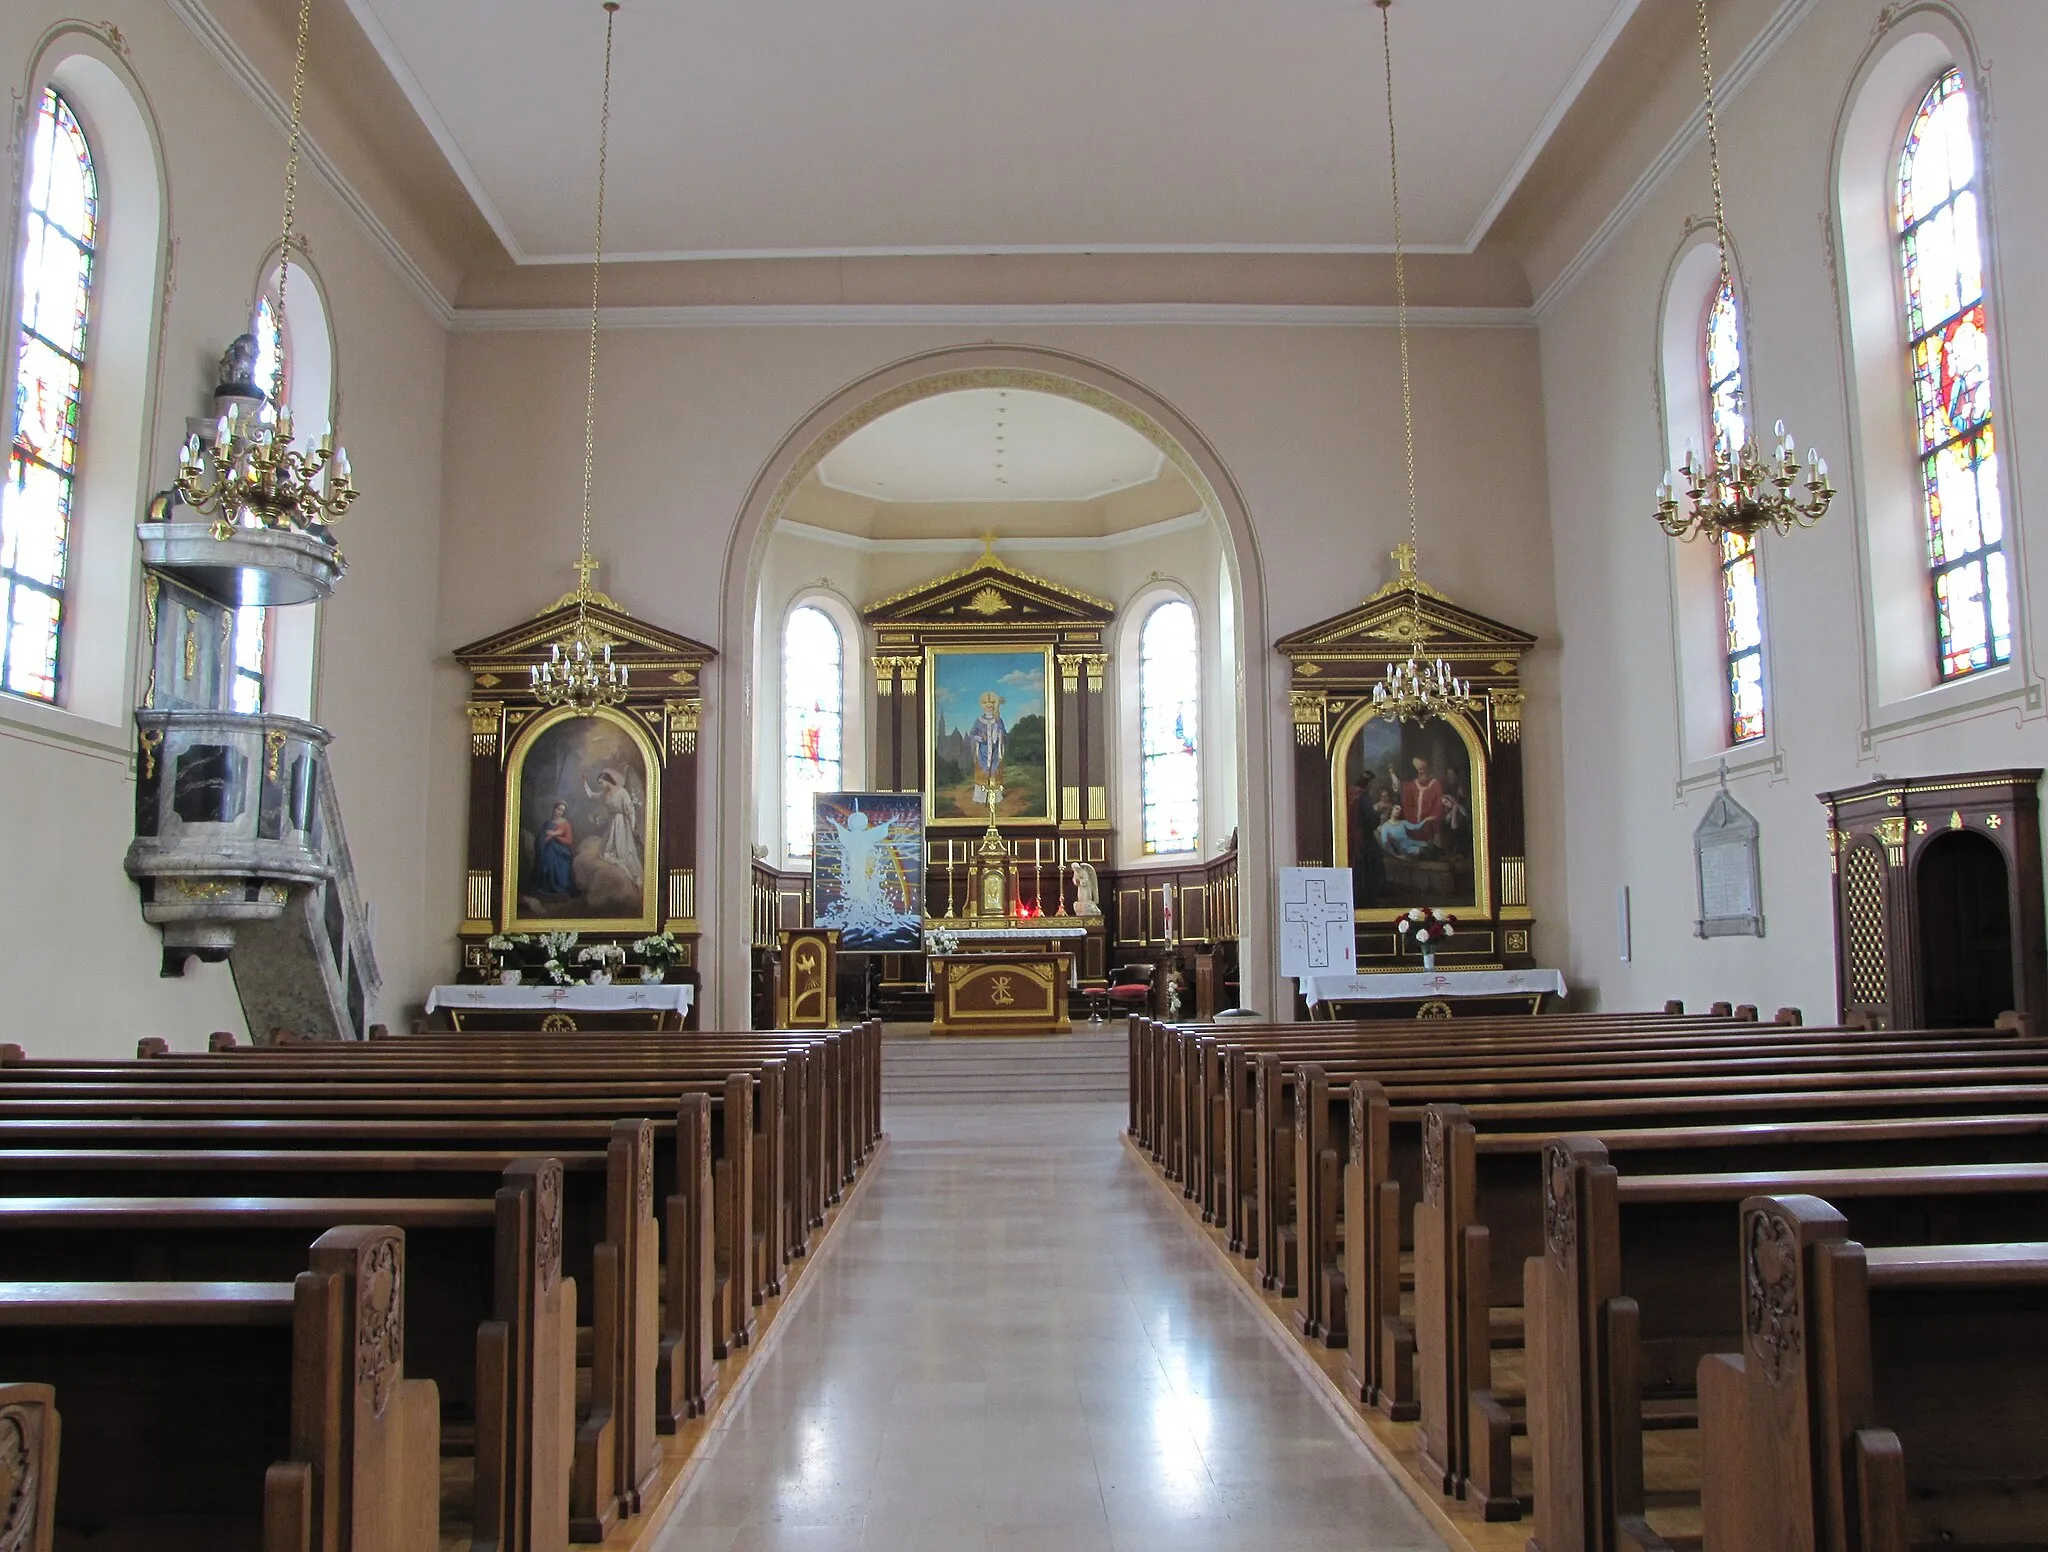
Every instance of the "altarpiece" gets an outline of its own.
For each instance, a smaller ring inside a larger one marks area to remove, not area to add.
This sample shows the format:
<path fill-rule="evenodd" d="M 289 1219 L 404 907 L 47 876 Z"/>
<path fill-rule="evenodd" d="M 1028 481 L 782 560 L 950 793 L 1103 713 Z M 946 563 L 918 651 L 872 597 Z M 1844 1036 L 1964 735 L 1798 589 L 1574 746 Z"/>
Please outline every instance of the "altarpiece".
<path fill-rule="evenodd" d="M 1295 862 L 1302 866 L 1348 868 L 1353 874 L 1358 970 L 1416 969 L 1416 954 L 1404 951 L 1395 923 L 1411 907 L 1431 907 L 1457 916 L 1458 932 L 1437 951 L 1445 969 L 1520 969 L 1534 964 L 1524 821 L 1522 725 L 1526 697 L 1518 670 L 1535 637 L 1457 604 L 1414 574 L 1414 552 L 1405 544 L 1394 551 L 1400 574 L 1356 608 L 1286 635 L 1275 646 L 1292 664 L 1290 700 L 1294 733 Z M 1424 657 L 1447 660 L 1455 677 L 1469 681 L 1478 709 L 1417 724 L 1395 720 L 1375 710 L 1372 688 L 1405 660 L 1418 622 Z"/>

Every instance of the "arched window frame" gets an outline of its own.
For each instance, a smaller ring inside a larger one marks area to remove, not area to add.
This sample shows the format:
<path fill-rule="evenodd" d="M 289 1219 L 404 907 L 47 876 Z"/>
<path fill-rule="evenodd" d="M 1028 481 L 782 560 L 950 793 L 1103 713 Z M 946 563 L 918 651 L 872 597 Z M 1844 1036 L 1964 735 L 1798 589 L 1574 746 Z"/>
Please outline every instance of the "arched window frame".
<path fill-rule="evenodd" d="M 1666 553 L 1673 656 L 1673 703 L 1679 759 L 1674 788 L 1681 793 L 1753 772 L 1783 773 L 1783 755 L 1774 698 L 1767 546 L 1755 547 L 1759 638 L 1755 654 L 1765 715 L 1761 736 L 1736 740 L 1730 670 L 1737 653 L 1731 650 L 1726 588 L 1730 556 L 1718 541 L 1675 542 L 1659 538 Z M 1720 285 L 1720 258 L 1711 221 L 1693 221 L 1681 241 L 1668 269 L 1660 305 L 1655 361 L 1664 467 L 1676 468 L 1691 450 L 1704 448 L 1714 434 L 1713 385 L 1706 353 L 1706 332 Z M 1739 253 L 1731 244 L 1729 274 L 1737 320 L 1746 326 L 1751 310 Z M 1754 391 L 1755 381 L 1745 326 L 1738 333 L 1738 352 L 1745 399 Z"/>
<path fill-rule="evenodd" d="M 1974 41 L 1960 12 L 1945 0 L 1919 0 L 1915 5 L 1887 10 L 1850 79 L 1836 120 L 1827 196 L 1845 389 L 1849 410 L 1849 473 L 1835 507 L 1856 525 L 1864 702 L 1860 747 L 1867 754 L 1885 740 L 1982 714 L 1989 707 L 2015 703 L 2024 717 L 2040 712 L 2044 694 L 2026 631 L 2030 608 L 2016 426 L 2010 415 L 2000 419 L 1997 482 L 2004 514 L 2012 647 L 2010 661 L 1943 681 L 1931 643 L 1937 639 L 1927 530 L 1894 209 L 1899 161 L 1909 126 L 1929 88 L 1951 67 L 1960 70 L 1973 99 L 1992 402 L 2011 406 L 2005 371 L 1997 211 L 2000 176 L 1997 122 Z"/>
<path fill-rule="evenodd" d="M 1213 622 L 1193 589 L 1177 577 L 1155 574 L 1128 596 L 1119 609 L 1114 651 L 1107 671 L 1117 733 L 1111 741 L 1110 775 L 1115 795 L 1119 862 L 1126 867 L 1162 866 L 1199 856 L 1212 822 L 1215 746 L 1214 724 L 1227 729 L 1228 718 L 1219 716 L 1215 705 L 1216 686 L 1211 683 L 1214 658 Z M 1176 852 L 1147 851 L 1144 832 L 1144 760 L 1142 746 L 1142 631 L 1158 606 L 1177 601 L 1193 609 L 1201 653 L 1198 695 L 1198 832 L 1190 849 Z"/>
<path fill-rule="evenodd" d="M 808 588 L 794 596 L 776 619 L 773 642 L 775 673 L 771 688 L 775 698 L 775 757 L 778 828 L 783 865 L 792 868 L 808 868 L 812 855 L 809 830 L 798 826 L 791 781 L 790 702 L 785 647 L 789 622 L 800 609 L 814 609 L 832 623 L 840 642 L 838 727 L 840 734 L 837 787 L 807 787 L 805 791 L 860 790 L 865 778 L 865 708 L 861 693 L 864 644 L 858 616 L 845 598 L 817 588 Z"/>
<path fill-rule="evenodd" d="M 285 356 L 284 398 L 293 411 L 295 446 L 308 451 L 339 418 L 337 355 L 324 282 L 307 254 L 295 243 L 282 312 L 278 312 L 279 249 L 274 245 L 265 255 L 252 295 L 249 326 L 263 352 L 265 312 L 271 312 L 277 343 Z M 262 710 L 313 719 L 315 713 L 321 606 L 310 604 L 272 610 L 247 605 L 238 611 L 234 648 L 236 709 Z M 257 384 L 269 393 L 270 375 L 266 364 L 258 364 Z"/>
<path fill-rule="evenodd" d="M 1764 638 L 1761 559 L 1756 536 L 1722 535 L 1718 540 L 1718 594 L 1723 614 L 1723 653 L 1728 745 L 1733 748 L 1765 737 L 1769 719 L 1763 672 Z M 1743 317 L 1731 276 L 1725 282 L 1717 276 L 1701 324 L 1700 368 L 1704 379 L 1705 436 L 1717 462 L 1731 463 L 1751 439 L 1747 399 Z"/>
<path fill-rule="evenodd" d="M 1914 378 L 1917 442 L 1934 602 L 1937 673 L 1945 681 L 2004 665 L 2011 656 L 2010 589 L 2007 584 L 2002 493 L 1997 483 L 1997 442 L 2004 425 L 1989 376 L 1989 307 L 1983 284 L 1983 231 L 1978 215 L 1982 178 L 1974 97 L 1960 69 L 1951 65 L 1932 83 L 1912 117 L 1898 163 L 1895 215 L 1909 368 Z M 1964 115 L 1964 134 L 1971 151 L 1971 174 L 1956 187 L 1950 167 L 1949 192 L 1926 210 L 1902 208 L 1920 158 L 1936 155 L 1936 147 L 1916 140 L 1951 103 Z M 1985 355 L 1979 401 L 1954 420 L 1955 402 L 1940 380 L 1949 365 L 1947 346 L 1969 348 L 1972 336 Z M 1920 251 L 1943 224 L 1978 251 L 1974 286 L 1959 266 L 1968 262 L 1968 251 L 1956 253 L 1953 299 L 1934 289 L 1950 277 L 1945 273 L 1927 274 L 1937 253 Z M 1946 507 L 1966 494 L 1977 515 L 1967 528 L 1948 520 Z M 1981 627 L 1981 638 L 1960 637 L 1973 624 Z M 1967 619 L 1974 586 L 1976 622 Z M 1943 479 L 1944 465 L 1963 478 Z M 1967 460 L 1967 468 L 1953 471 L 1956 460 Z"/>
<path fill-rule="evenodd" d="M 130 715 L 142 676 L 138 652 L 141 592 L 134 524 L 154 487 L 152 462 L 159 387 L 158 359 L 169 257 L 167 178 L 155 116 L 112 28 L 65 20 L 51 27 L 34 46 L 15 100 L 35 104 L 52 85 L 71 106 L 92 148 L 99 185 L 99 241 L 79 429 L 82 448 L 70 516 L 60 656 L 63 676 L 56 703 L 0 694 L 0 722 L 69 744 L 131 753 Z M 21 318 L 21 246 L 26 227 L 28 158 L 22 158 L 6 191 L 6 267 L 0 274 L 0 306 L 11 325 Z M 0 401 L 11 412 L 16 397 L 17 351 L 0 352 Z"/>
<path fill-rule="evenodd" d="M 12 320 L 17 374 L 40 357 L 37 392 L 16 380 L 6 490 L 0 493 L 0 692 L 57 705 L 64 686 L 69 567 L 80 477 L 86 451 L 84 408 L 95 317 L 102 224 L 98 156 L 77 110 L 55 83 L 45 83 L 29 104 L 20 246 Z"/>
<path fill-rule="evenodd" d="M 1140 848 L 1148 857 L 1199 854 L 1202 831 L 1202 765 L 1201 720 L 1203 685 L 1200 622 L 1191 600 L 1171 596 L 1148 607 L 1138 629 L 1138 680 L 1139 740 L 1137 744 Z M 1165 654 L 1172 644 L 1154 636 L 1172 627 L 1162 618 L 1169 611 L 1184 611 L 1192 671 L 1192 693 L 1174 696 L 1171 685 L 1160 682 L 1170 667 Z M 1192 796 L 1177 803 L 1164 788 L 1175 770 L 1183 771 L 1192 780 Z M 1171 810 L 1177 805 L 1191 809 L 1192 824 L 1176 826 Z"/>

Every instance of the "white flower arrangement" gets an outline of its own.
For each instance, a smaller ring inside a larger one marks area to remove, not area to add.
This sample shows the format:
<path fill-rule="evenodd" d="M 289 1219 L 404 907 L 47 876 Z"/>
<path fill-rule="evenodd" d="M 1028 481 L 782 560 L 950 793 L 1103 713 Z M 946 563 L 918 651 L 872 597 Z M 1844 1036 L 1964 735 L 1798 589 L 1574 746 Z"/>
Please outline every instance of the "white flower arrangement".
<path fill-rule="evenodd" d="M 666 931 L 638 939 L 631 944 L 631 951 L 645 963 L 665 967 L 678 963 L 682 957 L 682 947 L 671 933 Z"/>
<path fill-rule="evenodd" d="M 529 934 L 494 934 L 486 940 L 486 948 L 497 954 L 503 955 L 530 944 L 533 940 Z"/>
<path fill-rule="evenodd" d="M 1430 908 L 1412 908 L 1397 922 L 1397 930 L 1402 936 L 1411 938 L 1420 947 L 1425 947 L 1435 941 L 1454 936 L 1456 929 L 1456 917 Z"/>
<path fill-rule="evenodd" d="M 625 963 L 627 949 L 619 943 L 601 943 L 582 947 L 577 955 L 577 962 L 602 966 Z"/>

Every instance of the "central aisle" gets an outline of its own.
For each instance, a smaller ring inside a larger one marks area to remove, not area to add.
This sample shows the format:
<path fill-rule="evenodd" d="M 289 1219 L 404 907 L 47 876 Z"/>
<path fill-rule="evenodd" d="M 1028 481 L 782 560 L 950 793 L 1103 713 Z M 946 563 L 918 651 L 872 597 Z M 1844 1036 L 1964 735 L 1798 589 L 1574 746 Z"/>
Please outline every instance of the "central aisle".
<path fill-rule="evenodd" d="M 892 1145 L 854 1211 L 835 1228 L 825 1262 L 709 1451 L 660 1552 L 743 1552 L 777 1547 L 817 1552 L 1101 1552 L 1291 1552 L 1442 1547 L 1410 1502 L 1295 1372 L 1196 1236 L 1122 1150 L 1123 1104 L 898 1108 L 885 1115 Z"/>

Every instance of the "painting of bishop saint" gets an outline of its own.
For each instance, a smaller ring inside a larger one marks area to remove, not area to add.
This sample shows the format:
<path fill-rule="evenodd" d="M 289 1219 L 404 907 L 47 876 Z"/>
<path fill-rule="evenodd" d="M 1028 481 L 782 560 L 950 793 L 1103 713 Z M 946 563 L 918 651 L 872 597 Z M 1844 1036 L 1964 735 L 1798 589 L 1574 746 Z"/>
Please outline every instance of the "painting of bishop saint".
<path fill-rule="evenodd" d="M 598 716 L 574 716 L 549 724 L 526 746 L 516 779 L 518 918 L 525 923 L 642 919 L 650 910 L 646 855 L 649 797 L 646 763 L 639 743 L 619 724 Z"/>
<path fill-rule="evenodd" d="M 1416 725 L 1375 716 L 1364 723 L 1344 754 L 1345 855 L 1354 879 L 1354 904 L 1362 911 L 1428 906 L 1453 909 L 1475 906 L 1475 833 L 1485 816 L 1475 812 L 1471 757 L 1466 744 L 1455 730 L 1437 718 Z"/>
<path fill-rule="evenodd" d="M 998 650 L 939 648 L 932 651 L 929 817 L 936 823 L 988 822 L 993 801 L 997 820 L 1048 821 L 1054 817 L 1050 804 L 1052 748 L 1049 708 L 1050 651 L 1042 648 Z"/>

